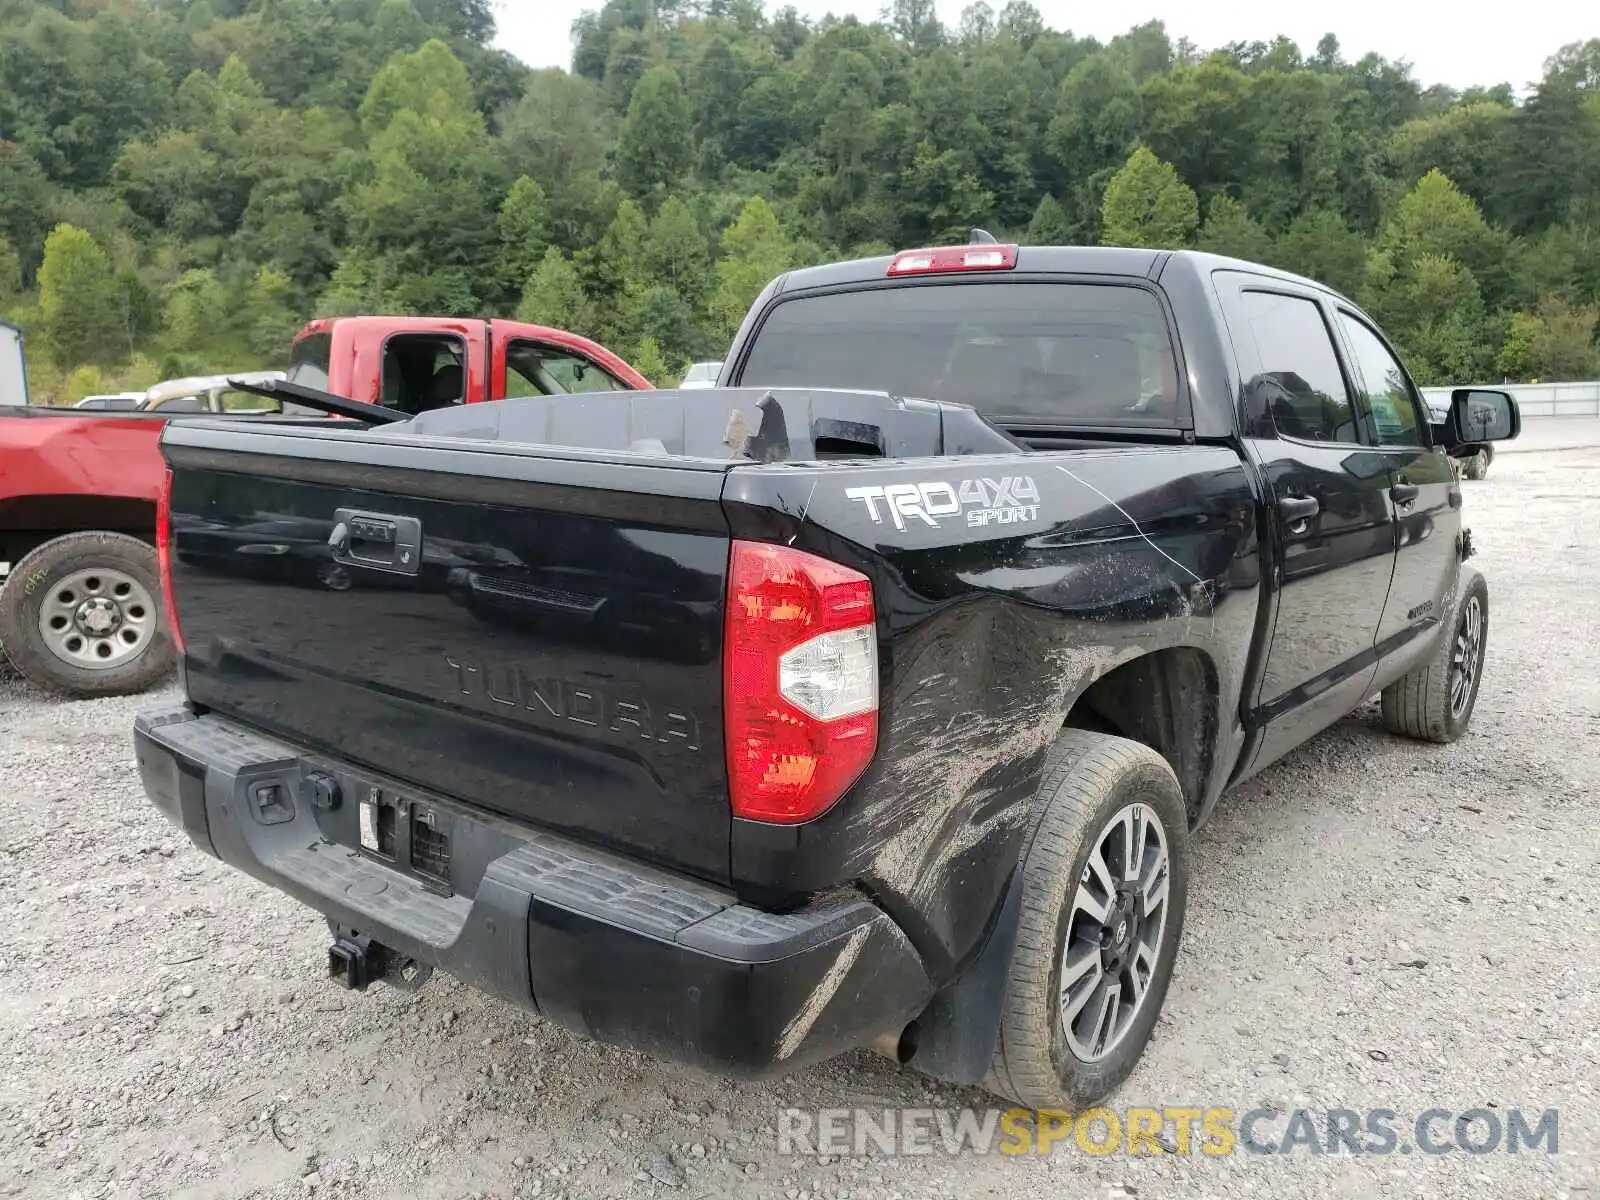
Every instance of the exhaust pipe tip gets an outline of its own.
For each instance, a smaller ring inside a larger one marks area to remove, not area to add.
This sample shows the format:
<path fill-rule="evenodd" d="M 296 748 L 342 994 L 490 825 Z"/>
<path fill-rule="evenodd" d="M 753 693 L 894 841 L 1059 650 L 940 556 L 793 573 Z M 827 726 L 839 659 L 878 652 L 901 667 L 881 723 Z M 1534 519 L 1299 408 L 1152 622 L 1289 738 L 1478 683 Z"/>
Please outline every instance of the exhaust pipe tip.
<path fill-rule="evenodd" d="M 899 1031 L 886 1033 L 873 1040 L 869 1045 L 872 1051 L 902 1066 L 908 1064 L 914 1057 L 918 1048 L 920 1036 L 920 1027 L 917 1021 L 912 1021 Z"/>

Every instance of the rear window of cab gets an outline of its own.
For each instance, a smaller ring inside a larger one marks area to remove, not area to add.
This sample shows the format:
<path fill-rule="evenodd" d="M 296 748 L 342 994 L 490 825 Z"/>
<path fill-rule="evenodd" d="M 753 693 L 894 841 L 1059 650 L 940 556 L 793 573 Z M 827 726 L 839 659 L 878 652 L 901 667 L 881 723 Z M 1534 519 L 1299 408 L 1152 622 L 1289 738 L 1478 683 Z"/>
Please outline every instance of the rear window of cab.
<path fill-rule="evenodd" d="M 739 375 L 740 386 L 837 387 L 971 405 L 997 423 L 1016 425 L 1150 426 L 1173 427 L 1184 423 L 1176 361 L 1165 311 L 1153 291 L 1133 284 L 1009 281 L 932 283 L 795 296 L 776 303 L 760 324 Z"/>

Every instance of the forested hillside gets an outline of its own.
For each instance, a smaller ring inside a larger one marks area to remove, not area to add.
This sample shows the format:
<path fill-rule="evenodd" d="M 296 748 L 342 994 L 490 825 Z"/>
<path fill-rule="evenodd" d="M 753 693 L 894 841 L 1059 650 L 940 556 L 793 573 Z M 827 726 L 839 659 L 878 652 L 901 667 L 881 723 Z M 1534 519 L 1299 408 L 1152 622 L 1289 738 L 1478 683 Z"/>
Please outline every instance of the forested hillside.
<path fill-rule="evenodd" d="M 573 71 L 531 71 L 493 47 L 489 0 L 0 0 L 0 313 L 27 326 L 36 390 L 57 400 L 191 370 L 236 369 L 280 360 L 293 330 L 308 316 L 377 311 L 517 315 L 593 334 L 663 381 L 693 358 L 719 357 L 750 299 L 780 269 L 833 257 L 961 239 L 972 224 L 1016 240 L 1196 246 L 1268 262 L 1320 278 L 1360 298 L 1400 340 L 1424 383 L 1600 375 L 1600 39 L 1553 51 L 1545 77 L 1519 101 L 1506 84 L 1462 93 L 1416 81 L 1403 65 L 1369 56 L 1350 62 L 1330 36 L 1308 52 L 1284 40 L 1198 49 L 1147 24 L 1105 44 L 1047 28 L 1027 0 L 972 5 L 953 29 L 932 19 L 932 0 L 895 0 L 884 22 L 808 21 L 750 0 L 611 0 L 575 25 Z"/>

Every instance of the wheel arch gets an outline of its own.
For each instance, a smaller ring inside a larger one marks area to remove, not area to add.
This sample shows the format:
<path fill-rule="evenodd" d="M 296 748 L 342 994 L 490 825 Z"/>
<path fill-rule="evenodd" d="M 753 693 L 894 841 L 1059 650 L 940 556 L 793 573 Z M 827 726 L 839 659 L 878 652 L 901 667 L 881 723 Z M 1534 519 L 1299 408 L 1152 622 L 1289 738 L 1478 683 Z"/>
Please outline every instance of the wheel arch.
<path fill-rule="evenodd" d="M 1198 823 L 1216 766 L 1220 726 L 1220 682 L 1216 663 L 1206 651 L 1190 645 L 1151 650 L 1099 676 L 1076 697 L 1064 720 L 1064 726 L 1112 734 L 1147 745 L 1162 755 L 1172 768 L 1182 789 L 1191 827 Z"/>
<path fill-rule="evenodd" d="M 123 495 L 49 494 L 25 494 L 0 500 L 0 560 L 14 565 L 34 549 L 65 534 L 99 530 L 126 534 L 147 541 L 153 541 L 156 521 L 156 504 L 147 498 Z"/>

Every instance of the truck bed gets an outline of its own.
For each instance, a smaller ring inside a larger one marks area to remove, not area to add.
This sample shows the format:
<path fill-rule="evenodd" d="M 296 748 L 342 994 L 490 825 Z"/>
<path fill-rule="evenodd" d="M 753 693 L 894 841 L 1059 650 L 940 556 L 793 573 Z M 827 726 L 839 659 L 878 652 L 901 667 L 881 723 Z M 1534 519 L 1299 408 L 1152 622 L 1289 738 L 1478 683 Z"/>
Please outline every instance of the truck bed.
<path fill-rule="evenodd" d="M 1062 698 L 1131 649 L 1217 619 L 1211 600 L 1254 535 L 1239 458 L 1225 447 L 1117 447 L 1033 454 L 966 408 L 862 393 L 720 390 L 503 401 L 371 431 L 196 421 L 170 427 L 162 446 L 172 469 L 173 583 L 191 705 L 409 789 L 573 837 L 780 904 L 863 880 L 924 925 L 912 934 L 938 948 L 968 941 L 990 908 L 978 903 L 954 918 L 937 898 L 912 897 L 930 854 L 970 854 L 992 898 L 1018 829 L 972 823 L 974 796 L 1011 796 L 1031 789 Z M 860 787 L 823 818 L 800 827 L 765 826 L 730 816 L 722 648 L 730 544 L 736 539 L 794 545 L 866 573 L 877 592 L 882 690 L 878 752 Z M 328 543 L 342 525 L 379 540 L 336 551 Z M 1230 605 L 1228 620 L 1250 622 L 1254 603 Z M 394 561 L 414 543 L 414 564 Z"/>

